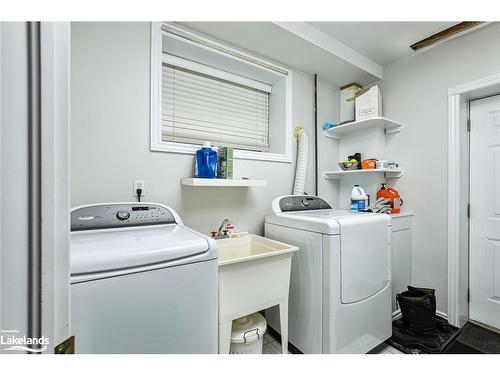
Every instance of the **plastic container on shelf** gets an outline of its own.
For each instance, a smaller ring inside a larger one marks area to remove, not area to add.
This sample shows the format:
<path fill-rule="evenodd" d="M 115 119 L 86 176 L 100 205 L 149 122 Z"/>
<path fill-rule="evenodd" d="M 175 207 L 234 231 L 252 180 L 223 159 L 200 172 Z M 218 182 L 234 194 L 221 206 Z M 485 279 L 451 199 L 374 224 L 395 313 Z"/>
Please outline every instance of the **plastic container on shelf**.
<path fill-rule="evenodd" d="M 230 354 L 262 354 L 263 344 L 263 337 L 267 328 L 267 324 L 265 319 L 260 313 L 255 313 L 250 315 L 237 319 L 232 322 L 232 326 L 230 350 Z"/>
<path fill-rule="evenodd" d="M 195 178 L 217 178 L 217 152 L 211 148 L 209 142 L 204 142 L 202 148 L 197 151 L 195 157 Z"/>

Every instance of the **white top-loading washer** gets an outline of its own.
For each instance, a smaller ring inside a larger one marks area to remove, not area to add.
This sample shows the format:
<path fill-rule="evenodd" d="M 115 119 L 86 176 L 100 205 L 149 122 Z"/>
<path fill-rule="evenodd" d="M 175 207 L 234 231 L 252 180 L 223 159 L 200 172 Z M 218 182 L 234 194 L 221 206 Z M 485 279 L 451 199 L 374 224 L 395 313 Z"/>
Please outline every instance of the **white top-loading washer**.
<path fill-rule="evenodd" d="M 311 196 L 284 196 L 273 200 L 273 214 L 266 216 L 265 231 L 266 237 L 290 243 L 301 248 L 292 261 L 289 307 L 289 340 L 296 348 L 305 353 L 365 353 L 391 336 L 391 306 L 390 231 L 391 217 L 385 214 L 359 213 L 334 209 L 322 198 Z M 276 312 L 271 309 L 265 312 L 269 325 L 279 332 L 279 322 Z"/>
<path fill-rule="evenodd" d="M 76 339 L 76 353 L 217 353 L 217 249 L 214 240 L 184 226 L 178 214 L 170 208 L 163 205 L 151 203 L 107 203 L 74 208 L 71 213 L 71 327 Z"/>

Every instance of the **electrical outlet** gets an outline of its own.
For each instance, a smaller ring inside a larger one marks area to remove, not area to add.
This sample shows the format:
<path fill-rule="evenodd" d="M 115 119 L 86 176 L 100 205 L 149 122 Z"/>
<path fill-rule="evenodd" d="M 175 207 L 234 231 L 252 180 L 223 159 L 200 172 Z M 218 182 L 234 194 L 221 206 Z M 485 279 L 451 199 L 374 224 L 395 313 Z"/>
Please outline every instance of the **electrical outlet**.
<path fill-rule="evenodd" d="M 133 180 L 133 197 L 137 197 L 137 189 L 142 189 L 141 198 L 145 196 L 145 181 L 143 180 L 142 180 L 137 179 Z"/>

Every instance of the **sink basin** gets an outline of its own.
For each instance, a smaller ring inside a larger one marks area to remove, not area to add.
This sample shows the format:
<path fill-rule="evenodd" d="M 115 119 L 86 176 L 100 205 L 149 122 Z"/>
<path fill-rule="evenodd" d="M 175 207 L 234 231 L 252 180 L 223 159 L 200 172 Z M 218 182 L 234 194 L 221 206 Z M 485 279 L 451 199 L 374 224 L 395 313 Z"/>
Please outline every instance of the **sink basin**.
<path fill-rule="evenodd" d="M 225 265 L 248 261 L 293 252 L 299 250 L 296 247 L 276 241 L 263 237 L 251 234 L 246 234 L 239 237 L 216 240 L 219 251 L 219 267 Z"/>
<path fill-rule="evenodd" d="M 232 320 L 237 319 L 255 312 L 274 306 L 279 305 L 283 347 L 286 354 L 288 341 L 287 334 L 288 300 L 291 264 L 293 253 L 299 249 L 294 246 L 252 234 L 246 234 L 238 237 L 216 240 L 219 253 L 219 353 L 224 354 L 229 353 Z"/>

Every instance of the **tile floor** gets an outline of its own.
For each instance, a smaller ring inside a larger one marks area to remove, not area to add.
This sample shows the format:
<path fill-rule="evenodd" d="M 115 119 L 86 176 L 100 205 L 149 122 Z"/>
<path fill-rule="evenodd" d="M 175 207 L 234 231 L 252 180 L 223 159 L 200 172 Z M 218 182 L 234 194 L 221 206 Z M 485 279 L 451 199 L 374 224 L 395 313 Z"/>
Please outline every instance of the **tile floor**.
<path fill-rule="evenodd" d="M 264 334 L 263 354 L 282 354 L 282 347 L 280 342 L 279 342 L 272 336 L 267 332 Z M 373 349 L 370 353 L 373 354 L 404 354 L 404 353 L 389 345 L 384 343 Z M 291 354 L 290 352 L 287 353 Z"/>
<path fill-rule="evenodd" d="M 406 354 L 387 344 L 384 343 L 382 344 L 370 351 L 370 354 Z"/>
<path fill-rule="evenodd" d="M 276 339 L 267 332 L 266 332 L 264 336 L 263 350 L 263 354 L 281 354 L 282 352 L 282 348 L 281 343 L 276 340 Z M 289 354 L 291 354 L 290 351 Z"/>

